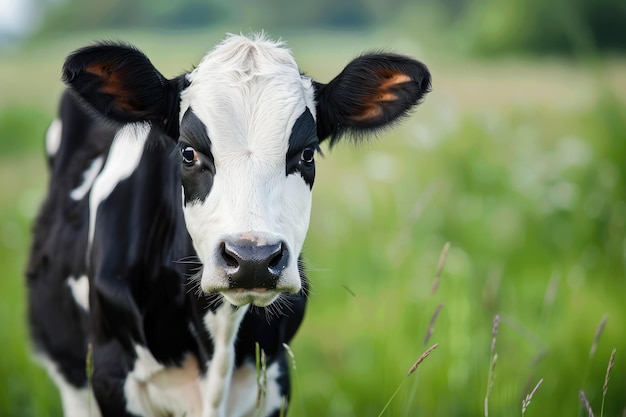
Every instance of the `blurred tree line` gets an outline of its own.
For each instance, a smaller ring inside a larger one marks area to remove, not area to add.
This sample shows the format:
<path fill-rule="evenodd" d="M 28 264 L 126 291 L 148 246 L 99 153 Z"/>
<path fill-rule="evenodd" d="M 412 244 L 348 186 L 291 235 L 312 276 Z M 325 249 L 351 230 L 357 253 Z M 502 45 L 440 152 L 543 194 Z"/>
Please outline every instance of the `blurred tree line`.
<path fill-rule="evenodd" d="M 524 52 L 537 53 L 562 53 L 569 54 L 599 50 L 625 52 L 626 46 L 626 0 L 420 0 L 318 0 L 314 2 L 298 2 L 291 0 L 182 0 L 174 2 L 167 0 L 37 0 L 46 15 L 37 35 L 44 36 L 52 33 L 105 28 L 150 28 L 193 29 L 219 24 L 234 23 L 242 27 L 262 27 L 269 30 L 294 28 L 367 29 L 412 21 L 419 27 L 427 19 L 438 19 L 436 27 L 446 27 L 463 34 L 472 52 L 487 55 Z"/>

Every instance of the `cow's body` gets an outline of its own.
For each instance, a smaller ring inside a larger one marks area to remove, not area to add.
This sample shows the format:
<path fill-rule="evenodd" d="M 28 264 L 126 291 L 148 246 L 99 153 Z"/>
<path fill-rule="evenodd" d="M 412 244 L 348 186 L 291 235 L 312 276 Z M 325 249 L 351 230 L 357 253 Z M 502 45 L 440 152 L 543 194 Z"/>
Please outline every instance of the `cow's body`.
<path fill-rule="evenodd" d="M 76 95 L 64 94 L 58 119 L 51 125 L 46 142 L 51 174 L 49 192 L 36 223 L 28 276 L 30 321 L 35 346 L 60 390 L 66 416 L 102 415 L 107 416 L 278 416 L 289 400 L 289 377 L 285 349 L 303 319 L 307 288 L 300 257 L 310 209 L 310 192 L 314 176 L 313 155 L 320 141 L 331 135 L 336 140 L 345 128 L 360 130 L 380 127 L 405 113 L 428 89 L 430 78 L 419 62 L 419 77 L 397 73 L 397 65 L 379 71 L 388 84 L 379 84 L 379 104 L 409 93 L 395 87 L 413 82 L 415 91 L 399 111 L 372 125 L 368 118 L 387 112 L 365 102 L 351 119 L 370 124 L 355 127 L 337 117 L 346 117 L 332 90 L 301 76 L 288 52 L 281 45 L 262 39 L 231 37 L 210 53 L 192 73 L 166 81 L 136 51 L 120 45 L 98 45 L 78 52 L 66 64 L 64 77 Z M 262 350 L 266 381 L 259 386 L 256 357 Z M 87 412 L 91 386 L 97 402 Z M 329 108 L 319 105 L 327 99 Z"/>

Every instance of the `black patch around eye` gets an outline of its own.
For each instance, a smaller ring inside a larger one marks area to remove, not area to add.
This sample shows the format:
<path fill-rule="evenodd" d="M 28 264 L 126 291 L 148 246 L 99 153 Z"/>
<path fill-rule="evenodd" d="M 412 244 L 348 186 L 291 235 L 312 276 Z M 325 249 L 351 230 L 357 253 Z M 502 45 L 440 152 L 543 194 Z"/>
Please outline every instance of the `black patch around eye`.
<path fill-rule="evenodd" d="M 299 172 L 305 182 L 312 188 L 314 180 L 315 174 L 314 153 L 319 149 L 319 142 L 317 136 L 317 129 L 314 118 L 307 107 L 302 114 L 296 121 L 293 126 L 291 134 L 289 138 L 289 144 L 286 159 L 286 176 L 298 172 Z"/>
<path fill-rule="evenodd" d="M 287 160 L 291 159 L 292 156 L 299 154 L 308 146 L 316 146 L 318 142 L 317 135 L 317 129 L 315 121 L 309 109 L 307 107 L 293 125 L 291 134 L 289 138 L 289 144 L 287 154 Z"/>
<path fill-rule="evenodd" d="M 180 141 L 187 143 L 202 153 L 208 154 L 211 149 L 211 142 L 207 132 L 206 125 L 196 116 L 191 107 L 189 107 L 186 111 L 181 121 L 180 130 Z"/>
<path fill-rule="evenodd" d="M 184 199 L 184 205 L 196 201 L 203 202 L 209 194 L 212 188 L 215 171 L 213 163 L 208 157 L 202 154 L 197 154 L 199 162 L 189 165 L 183 162 L 180 169 L 181 181 L 183 187 Z"/>
<path fill-rule="evenodd" d="M 181 155 L 178 157 L 182 159 L 181 170 L 181 180 L 183 188 L 185 205 L 190 202 L 197 201 L 203 202 L 210 193 L 213 183 L 213 178 L 215 174 L 215 166 L 213 156 L 211 152 L 211 142 L 207 132 L 206 125 L 198 118 L 190 107 L 185 113 L 181 121 L 180 130 L 179 147 Z M 194 162 L 186 162 L 193 161 L 194 157 L 198 159 Z"/>

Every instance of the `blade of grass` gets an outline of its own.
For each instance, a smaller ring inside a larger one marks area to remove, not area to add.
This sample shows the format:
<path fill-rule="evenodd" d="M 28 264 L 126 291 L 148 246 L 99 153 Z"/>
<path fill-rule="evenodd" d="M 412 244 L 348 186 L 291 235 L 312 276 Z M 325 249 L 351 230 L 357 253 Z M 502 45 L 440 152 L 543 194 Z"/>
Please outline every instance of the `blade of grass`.
<path fill-rule="evenodd" d="M 86 370 L 88 393 L 87 391 L 88 411 L 88 416 L 91 417 L 92 413 L 92 381 L 94 369 L 93 360 L 93 346 L 90 342 L 87 347 L 86 364 Z"/>
<path fill-rule="evenodd" d="M 603 390 L 601 408 L 601 412 L 600 417 L 603 417 L 604 406 L 605 404 L 605 399 L 608 389 L 608 384 L 610 376 L 611 370 L 613 367 L 616 350 L 615 346 L 612 350 L 609 361 L 607 367 L 607 369 L 603 386 Z"/>
<path fill-rule="evenodd" d="M 593 359 L 595 356 L 599 342 L 599 340 L 608 321 L 608 315 L 604 314 L 601 319 L 596 330 L 586 363 L 585 368 L 581 385 L 581 389 L 580 393 L 584 396 L 584 392 L 582 390 L 586 386 L 589 376 L 590 371 L 592 364 Z M 579 414 L 580 412 L 580 406 L 585 404 L 583 402 L 579 404 Z M 587 409 L 588 412 L 591 409 Z"/>
<path fill-rule="evenodd" d="M 438 288 L 440 279 L 447 256 L 451 245 L 450 242 L 446 242 L 442 250 L 438 263 L 436 272 L 435 279 L 432 285 L 431 294 L 435 294 Z"/>
<path fill-rule="evenodd" d="M 522 402 L 522 417 L 525 415 L 526 410 L 530 403 L 532 398 L 536 392 L 539 388 L 543 381 L 543 378 L 541 378 L 536 385 L 532 391 L 528 394 L 526 396 Z"/>
<path fill-rule="evenodd" d="M 581 389 L 579 392 L 579 397 L 583 406 L 587 413 L 588 417 L 594 417 L 594 414 L 589 402 L 585 394 Z"/>
<path fill-rule="evenodd" d="M 489 413 L 489 399 L 494 382 L 495 376 L 495 369 L 498 357 L 498 355 L 495 351 L 496 345 L 497 335 L 500 317 L 497 313 L 493 319 L 492 330 L 492 338 L 490 350 L 492 359 L 488 375 L 488 381 L 486 393 L 484 400 L 484 417 L 488 417 Z"/>
<path fill-rule="evenodd" d="M 406 376 L 399 385 L 389 399 L 377 417 L 381 417 L 389 406 L 395 397 L 400 391 L 408 379 L 417 369 L 420 364 L 437 348 L 439 344 L 435 342 L 435 344 L 426 350 L 413 364 L 409 369 Z"/>

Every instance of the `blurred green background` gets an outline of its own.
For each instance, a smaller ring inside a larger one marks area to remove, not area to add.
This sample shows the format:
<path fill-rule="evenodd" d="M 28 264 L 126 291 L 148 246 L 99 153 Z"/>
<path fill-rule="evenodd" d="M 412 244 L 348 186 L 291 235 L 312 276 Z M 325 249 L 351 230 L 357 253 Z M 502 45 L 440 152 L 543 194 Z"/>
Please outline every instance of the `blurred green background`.
<path fill-rule="evenodd" d="M 488 384 L 494 315 L 500 316 L 495 352 L 499 355 L 489 401 L 489 416 L 521 416 L 522 400 L 540 378 L 545 379 L 526 411 L 525 416 L 583 416 L 579 391 L 584 391 L 596 415 L 626 416 L 626 23 L 626 3 L 622 0 L 442 0 L 322 0 L 315 2 L 231 0 L 187 0 L 174 3 L 163 0 L 0 0 L 0 412 L 0 416 L 62 416 L 57 392 L 43 370 L 32 359 L 26 328 L 23 272 L 30 241 L 30 226 L 45 192 L 47 174 L 44 165 L 43 137 L 61 92 L 60 68 L 67 53 L 96 39 L 126 40 L 140 47 L 168 77 L 189 69 L 227 32 L 267 31 L 272 37 L 286 40 L 304 72 L 326 83 L 363 50 L 384 49 L 412 55 L 428 64 L 433 74 L 433 91 L 414 115 L 397 128 L 362 146 L 339 145 L 319 161 L 311 226 L 305 249 L 313 290 L 306 319 L 292 346 L 297 362 L 290 416 L 379 416 L 397 388 L 404 383 L 383 414 L 391 416 L 482 416 Z M 451 244 L 436 293 L 431 290 L 444 243 Z M 433 342 L 440 345 L 407 380 L 406 371 Z M 603 389 L 611 349 L 617 350 L 602 413 Z M 442 303 L 429 341 L 424 339 L 434 311 Z M 602 319 L 607 323 L 600 335 L 595 333 Z"/>

